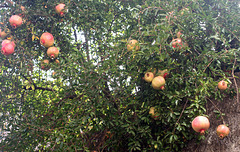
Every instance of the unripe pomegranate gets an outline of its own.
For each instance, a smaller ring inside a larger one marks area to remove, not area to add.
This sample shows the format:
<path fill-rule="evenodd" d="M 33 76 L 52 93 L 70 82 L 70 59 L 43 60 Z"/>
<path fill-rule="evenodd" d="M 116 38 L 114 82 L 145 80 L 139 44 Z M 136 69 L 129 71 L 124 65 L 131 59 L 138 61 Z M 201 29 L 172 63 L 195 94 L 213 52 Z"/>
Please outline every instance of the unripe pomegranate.
<path fill-rule="evenodd" d="M 7 35 L 7 33 L 3 30 L 0 29 L 0 36 L 3 40 Z"/>
<path fill-rule="evenodd" d="M 152 87 L 157 90 L 159 90 L 163 88 L 164 87 L 161 87 L 165 85 L 165 81 L 164 77 L 160 76 L 155 77 L 152 81 Z"/>
<path fill-rule="evenodd" d="M 222 80 L 218 83 L 218 88 L 221 90 L 226 90 L 228 86 L 227 85 L 228 83 L 226 81 Z"/>
<path fill-rule="evenodd" d="M 61 15 L 59 16 L 63 16 L 64 14 L 64 10 L 65 4 L 61 3 L 62 4 L 58 4 L 55 8 L 55 11 L 59 14 Z"/>
<path fill-rule="evenodd" d="M 149 111 L 149 115 L 150 114 L 152 118 L 156 120 L 159 116 L 160 115 L 156 112 L 155 111 L 155 107 L 151 107 Z"/>
<path fill-rule="evenodd" d="M 47 51 L 47 54 L 52 60 L 58 56 L 59 52 L 59 50 L 55 47 L 49 47 Z"/>
<path fill-rule="evenodd" d="M 192 122 L 192 127 L 194 130 L 195 131 L 201 133 L 199 134 L 204 134 L 206 130 L 210 127 L 210 123 L 207 117 L 203 116 L 197 116 Z"/>
<path fill-rule="evenodd" d="M 1 51 L 3 55 L 9 55 L 14 53 L 14 47 L 12 43 L 6 43 L 8 44 L 4 44 L 2 47 Z"/>
<path fill-rule="evenodd" d="M 144 76 L 144 80 L 149 83 L 152 82 L 153 78 L 154 78 L 154 74 L 151 72 L 146 72 Z"/>
<path fill-rule="evenodd" d="M 56 58 L 55 62 L 58 66 L 60 63 L 61 62 L 57 59 Z"/>
<path fill-rule="evenodd" d="M 41 69 L 44 70 L 49 70 L 50 69 L 49 60 L 45 60 L 47 59 L 41 61 Z"/>
<path fill-rule="evenodd" d="M 23 21 L 22 22 L 22 17 L 21 17 L 18 15 L 14 15 L 12 16 L 11 16 L 9 20 L 10 24 L 13 28 L 17 28 L 17 27 L 21 26 Z"/>
<path fill-rule="evenodd" d="M 140 48 L 139 44 L 137 40 L 133 39 L 134 40 L 130 40 L 127 44 L 127 49 L 128 51 L 132 51 L 133 50 L 138 51 Z"/>
<path fill-rule="evenodd" d="M 49 47 L 53 45 L 54 43 L 54 38 L 52 34 L 47 32 L 46 32 L 42 34 L 40 38 L 40 43 L 45 47 Z"/>
<path fill-rule="evenodd" d="M 177 49 L 181 49 L 183 46 L 182 39 L 180 38 L 175 38 L 177 39 L 173 39 L 172 42 L 172 47 Z"/>
<path fill-rule="evenodd" d="M 222 124 L 224 125 L 219 125 L 216 130 L 217 131 L 217 135 L 221 138 L 219 139 L 222 139 L 229 134 L 230 130 L 229 129 L 226 125 Z"/>

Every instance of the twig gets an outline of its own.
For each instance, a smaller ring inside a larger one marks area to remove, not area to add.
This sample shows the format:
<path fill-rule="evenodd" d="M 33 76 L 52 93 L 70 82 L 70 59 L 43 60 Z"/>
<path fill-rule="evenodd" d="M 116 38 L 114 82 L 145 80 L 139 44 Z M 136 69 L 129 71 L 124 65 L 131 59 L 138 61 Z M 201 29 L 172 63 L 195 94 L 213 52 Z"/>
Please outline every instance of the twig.
<path fill-rule="evenodd" d="M 176 125 L 177 125 L 180 119 L 181 118 L 184 111 L 188 102 L 188 99 L 185 103 L 185 104 L 179 117 L 176 123 L 175 122 L 175 126 L 173 132 L 174 133 L 176 129 Z"/>
<path fill-rule="evenodd" d="M 239 95 L 237 83 L 235 77 L 234 72 L 236 61 L 236 57 L 235 55 L 234 65 L 233 63 L 232 71 L 232 75 L 236 89 L 237 97 L 237 103 L 239 103 Z"/>
<path fill-rule="evenodd" d="M 223 124 L 225 124 L 224 117 L 223 119 L 222 112 L 220 110 L 212 100 L 207 97 L 205 98 L 210 101 L 219 112 L 222 120 L 223 122 Z"/>

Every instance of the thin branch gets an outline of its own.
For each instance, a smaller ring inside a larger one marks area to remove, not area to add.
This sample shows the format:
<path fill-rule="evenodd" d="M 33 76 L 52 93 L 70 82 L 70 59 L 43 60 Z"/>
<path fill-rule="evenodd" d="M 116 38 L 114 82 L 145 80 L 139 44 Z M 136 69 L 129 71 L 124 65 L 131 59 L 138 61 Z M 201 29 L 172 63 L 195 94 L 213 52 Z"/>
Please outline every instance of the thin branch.
<path fill-rule="evenodd" d="M 237 103 L 239 103 L 239 94 L 238 87 L 234 73 L 234 71 L 236 63 L 236 57 L 235 55 L 234 65 L 233 63 L 232 71 L 232 75 L 236 89 L 237 97 Z"/>
<path fill-rule="evenodd" d="M 177 124 L 178 124 L 180 119 L 182 116 L 187 104 L 189 100 L 188 99 L 185 103 L 181 113 L 176 123 L 175 124 L 174 130 L 173 131 L 173 135 L 176 129 Z"/>
<path fill-rule="evenodd" d="M 222 120 L 223 122 L 223 124 L 225 124 L 224 117 L 223 119 L 222 112 L 220 110 L 212 100 L 207 97 L 205 98 L 210 101 L 213 105 L 219 112 Z"/>

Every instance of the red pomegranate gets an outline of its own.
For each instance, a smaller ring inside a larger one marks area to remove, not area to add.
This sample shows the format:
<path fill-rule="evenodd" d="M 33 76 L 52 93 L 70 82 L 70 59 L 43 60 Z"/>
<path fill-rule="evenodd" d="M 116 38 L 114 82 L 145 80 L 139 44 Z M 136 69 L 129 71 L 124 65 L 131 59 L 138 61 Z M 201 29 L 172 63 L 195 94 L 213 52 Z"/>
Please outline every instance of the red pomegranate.
<path fill-rule="evenodd" d="M 3 30 L 0 29 L 0 36 L 3 40 L 7 35 L 7 33 Z"/>
<path fill-rule="evenodd" d="M 192 127 L 194 130 L 195 131 L 201 133 L 199 134 L 204 134 L 206 130 L 210 127 L 210 123 L 207 117 L 203 116 L 197 116 L 192 122 Z"/>
<path fill-rule="evenodd" d="M 23 18 L 18 15 L 14 15 L 12 16 L 11 16 L 9 20 L 10 24 L 13 28 L 16 28 L 22 25 L 23 20 L 21 19 Z"/>
<path fill-rule="evenodd" d="M 175 38 L 177 39 L 173 39 L 172 42 L 172 47 L 177 49 L 181 49 L 183 47 L 183 43 L 181 38 Z"/>
<path fill-rule="evenodd" d="M 217 135 L 222 139 L 229 134 L 230 130 L 229 129 L 226 125 L 222 124 L 224 125 L 219 125 L 216 130 L 217 131 Z"/>
<path fill-rule="evenodd" d="M 165 81 L 164 77 L 160 76 L 156 76 L 158 77 L 153 78 L 152 83 L 152 87 L 157 90 L 164 89 L 163 85 L 164 86 L 165 85 Z"/>
<path fill-rule="evenodd" d="M 52 60 L 58 56 L 59 52 L 59 50 L 55 47 L 49 47 L 47 51 L 47 54 Z"/>
<path fill-rule="evenodd" d="M 46 32 L 42 34 L 40 38 L 40 43 L 45 47 L 49 47 L 53 45 L 54 43 L 54 38 L 52 34 L 47 32 Z"/>
<path fill-rule="evenodd" d="M 55 11 L 59 14 L 61 15 L 59 16 L 63 16 L 64 14 L 64 10 L 65 4 L 61 3 L 62 4 L 58 4 L 55 8 Z"/>
<path fill-rule="evenodd" d="M 144 76 L 144 80 L 149 83 L 152 82 L 153 78 L 154 78 L 154 74 L 151 72 L 146 72 Z"/>
<path fill-rule="evenodd" d="M 2 47 L 1 51 L 3 55 L 9 55 L 14 53 L 14 47 L 12 43 L 6 43 L 8 44 L 4 44 Z"/>
<path fill-rule="evenodd" d="M 5 39 L 7 40 L 3 40 L 1 44 L 2 46 L 2 47 L 6 44 L 10 43 L 14 46 L 12 47 L 15 47 L 15 43 L 12 41 Z"/>

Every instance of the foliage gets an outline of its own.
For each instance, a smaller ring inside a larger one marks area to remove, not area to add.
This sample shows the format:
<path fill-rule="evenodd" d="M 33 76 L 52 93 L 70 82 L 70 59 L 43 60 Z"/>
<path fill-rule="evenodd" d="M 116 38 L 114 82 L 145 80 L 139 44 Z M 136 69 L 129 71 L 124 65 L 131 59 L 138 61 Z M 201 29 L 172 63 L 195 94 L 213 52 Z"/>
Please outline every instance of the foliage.
<path fill-rule="evenodd" d="M 163 151 L 178 151 L 186 145 L 188 141 L 194 138 L 202 138 L 192 130 L 190 124 L 194 117 L 201 114 L 206 114 L 205 105 L 209 98 L 221 100 L 224 94 L 228 94 L 234 91 L 229 89 L 223 93 L 216 88 L 218 81 L 225 79 L 235 78 L 233 73 L 225 72 L 238 70 L 239 50 L 239 19 L 240 21 L 238 0 L 161 0 L 121 0 L 117 1 L 107 0 L 62 0 L 66 5 L 66 12 L 62 17 L 55 12 L 54 8 L 59 2 L 52 0 L 39 0 L 35 1 L 25 0 L 1 0 L 1 29 L 11 29 L 8 39 L 14 40 L 16 44 L 15 53 L 8 56 L 0 55 L 1 71 L 0 75 L 1 83 L 0 106 L 1 112 L 0 125 L 4 131 L 9 131 L 8 135 L 0 143 L 1 151 L 33 151 L 38 149 L 44 151 Z M 48 58 L 46 54 L 47 49 L 40 44 L 39 39 L 43 32 L 49 32 L 53 34 L 55 41 L 54 46 L 60 47 L 59 64 L 51 60 L 51 69 L 47 71 L 41 70 L 41 61 Z M 168 69 L 170 73 L 164 90 L 154 90 L 150 83 L 146 83 L 142 78 L 145 72 L 150 69 L 162 70 Z M 12 14 L 20 14 L 25 21 L 23 25 L 15 29 L 10 26 L 8 20 Z M 171 42 L 179 31 L 183 33 L 180 37 L 186 45 L 181 49 L 172 49 Z M 126 44 L 129 39 L 137 39 L 141 48 L 139 51 L 127 51 Z M 149 114 L 150 107 L 155 107 L 159 116 L 156 120 L 152 119 Z M 25 6 L 25 10 L 21 10 L 21 6 Z M 53 70 L 56 74 L 52 75 Z"/>

